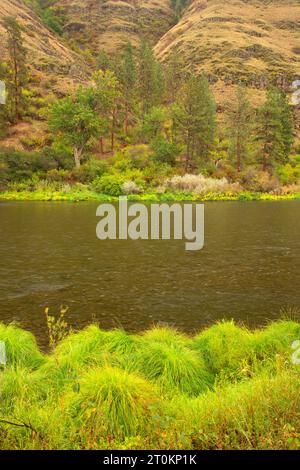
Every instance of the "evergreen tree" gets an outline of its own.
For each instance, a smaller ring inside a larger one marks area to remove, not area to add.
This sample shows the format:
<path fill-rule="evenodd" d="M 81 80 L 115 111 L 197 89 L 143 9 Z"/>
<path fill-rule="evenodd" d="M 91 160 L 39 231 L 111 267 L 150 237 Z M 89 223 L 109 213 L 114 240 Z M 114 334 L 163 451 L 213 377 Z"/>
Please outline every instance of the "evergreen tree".
<path fill-rule="evenodd" d="M 104 124 L 102 127 L 103 129 L 103 133 L 100 141 L 102 154 L 103 152 L 103 139 L 108 132 L 110 132 L 111 144 L 111 150 L 114 151 L 115 134 L 117 122 L 117 114 L 120 97 L 120 84 L 114 72 L 107 70 L 106 72 L 100 71 L 96 72 L 93 77 L 95 85 L 95 102 L 94 104 L 99 116 Z"/>
<path fill-rule="evenodd" d="M 143 115 L 147 113 L 151 107 L 161 104 L 161 102 L 164 90 L 164 83 L 162 67 L 155 59 L 152 49 L 146 42 L 142 42 L 139 52 L 138 65 L 138 76 L 139 96 L 141 103 L 142 111 Z"/>
<path fill-rule="evenodd" d="M 124 104 L 124 110 L 125 114 L 124 123 L 124 129 L 126 136 L 128 133 L 130 115 L 133 113 L 136 96 L 136 87 L 137 75 L 135 59 L 132 44 L 127 42 L 121 57 L 121 62 L 118 74 L 118 77 L 122 88 L 122 92 Z"/>
<path fill-rule="evenodd" d="M 290 155 L 294 141 L 294 137 L 295 125 L 293 113 L 288 101 L 288 99 L 283 93 L 279 93 L 279 102 L 281 109 L 282 138 L 283 141 L 284 151 L 282 163 L 286 163 Z"/>
<path fill-rule="evenodd" d="M 9 123 L 8 108 L 6 89 L 7 73 L 7 68 L 5 64 L 0 62 L 0 87 L 1 85 L 0 92 L 0 138 L 4 137 L 6 134 Z"/>
<path fill-rule="evenodd" d="M 249 153 L 249 145 L 251 141 L 252 122 L 253 112 L 251 105 L 248 98 L 246 90 L 243 86 L 239 86 L 236 92 L 236 97 L 234 102 L 230 103 L 231 108 L 228 114 L 228 131 L 232 153 L 235 159 L 238 172 L 241 171 L 243 161 L 246 159 Z"/>
<path fill-rule="evenodd" d="M 167 64 L 165 68 L 166 86 L 167 97 L 169 102 L 171 103 L 175 102 L 177 94 L 183 82 L 184 76 L 184 66 L 183 57 L 175 50 L 173 50 L 168 58 Z"/>
<path fill-rule="evenodd" d="M 288 158 L 293 140 L 293 118 L 287 101 L 280 91 L 271 88 L 268 92 L 266 102 L 258 109 L 258 119 L 256 133 L 256 139 L 261 145 L 263 169 L 265 171 L 270 171 L 276 162 L 280 163 L 284 163 Z"/>
<path fill-rule="evenodd" d="M 100 50 L 97 57 L 97 65 L 100 70 L 105 71 L 106 71 L 112 68 L 111 59 L 108 54 L 104 50 Z"/>
<path fill-rule="evenodd" d="M 203 75 L 199 76 L 191 75 L 182 88 L 179 102 L 173 108 L 173 127 L 176 133 L 179 132 L 186 147 L 185 170 L 187 171 L 195 167 L 196 158 L 207 159 L 214 142 L 216 126 L 216 110 L 214 98 L 211 92 L 207 78 Z"/>
<path fill-rule="evenodd" d="M 2 23 L 7 33 L 7 46 L 9 58 L 9 77 L 7 83 L 7 87 L 10 101 L 11 111 L 11 119 L 14 124 L 19 121 L 24 111 L 24 105 L 23 90 L 28 78 L 27 76 L 26 57 L 26 50 L 23 44 L 22 29 L 20 25 L 14 17 L 5 17 Z"/>

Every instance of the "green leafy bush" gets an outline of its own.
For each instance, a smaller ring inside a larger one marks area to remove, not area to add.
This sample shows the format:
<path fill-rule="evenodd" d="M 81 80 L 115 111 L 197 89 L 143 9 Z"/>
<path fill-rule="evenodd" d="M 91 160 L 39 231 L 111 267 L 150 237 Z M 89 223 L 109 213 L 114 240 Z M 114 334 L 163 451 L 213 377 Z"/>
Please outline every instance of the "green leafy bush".
<path fill-rule="evenodd" d="M 287 164 L 283 166 L 279 166 L 277 169 L 277 173 L 279 176 L 281 183 L 285 185 L 291 184 L 295 184 L 299 183 L 300 179 L 300 161 L 295 160 L 294 162 L 288 163 Z"/>
<path fill-rule="evenodd" d="M 151 142 L 151 147 L 155 153 L 153 157 L 155 161 L 162 164 L 166 164 L 171 166 L 175 166 L 176 162 L 176 158 L 180 155 L 181 151 L 181 147 L 165 139 L 166 138 L 159 137 Z"/>
<path fill-rule="evenodd" d="M 95 179 L 92 184 L 92 187 L 96 192 L 106 194 L 112 196 L 118 197 L 125 194 L 124 185 L 129 182 L 134 182 L 138 187 L 142 189 L 144 185 L 144 177 L 141 171 L 137 170 L 127 170 L 126 172 L 122 173 L 115 172 L 110 174 L 105 174 L 100 177 Z"/>

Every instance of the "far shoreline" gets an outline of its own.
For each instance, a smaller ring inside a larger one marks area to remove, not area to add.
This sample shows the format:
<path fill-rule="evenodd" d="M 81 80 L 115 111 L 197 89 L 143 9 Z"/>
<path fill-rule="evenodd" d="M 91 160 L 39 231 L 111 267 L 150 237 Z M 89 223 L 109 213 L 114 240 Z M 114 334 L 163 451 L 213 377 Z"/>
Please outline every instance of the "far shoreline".
<path fill-rule="evenodd" d="M 238 201 L 236 202 L 253 201 L 279 201 L 300 200 L 300 193 L 295 193 L 284 195 L 276 195 L 268 193 L 259 193 L 243 191 L 237 194 L 231 193 L 208 193 L 201 195 L 193 193 L 183 192 L 150 193 L 138 194 L 131 194 L 127 195 L 128 201 L 137 202 L 184 202 L 186 201 L 195 202 Z M 23 191 L 19 192 L 15 191 L 5 191 L 0 194 L 0 201 L 25 201 L 54 202 L 83 202 L 88 201 L 111 202 L 117 202 L 119 197 L 102 194 L 87 190 L 82 191 L 57 192 Z"/>

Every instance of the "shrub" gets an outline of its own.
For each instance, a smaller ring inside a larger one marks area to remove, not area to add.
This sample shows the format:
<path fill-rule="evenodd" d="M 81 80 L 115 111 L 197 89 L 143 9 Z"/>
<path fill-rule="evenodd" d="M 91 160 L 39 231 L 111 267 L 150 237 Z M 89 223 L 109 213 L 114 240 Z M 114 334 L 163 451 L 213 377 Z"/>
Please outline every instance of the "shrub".
<path fill-rule="evenodd" d="M 151 156 L 151 152 L 148 145 L 140 145 L 130 146 L 115 155 L 114 160 L 113 160 L 115 168 L 121 170 L 134 169 L 138 169 L 143 170 L 149 165 L 149 161 Z"/>
<path fill-rule="evenodd" d="M 181 149 L 178 145 L 171 142 L 161 137 L 152 141 L 151 146 L 154 152 L 154 157 L 153 155 L 154 160 L 161 164 L 166 164 L 171 166 L 175 166 L 176 162 L 176 158 L 180 155 Z"/>
<path fill-rule="evenodd" d="M 95 179 L 92 184 L 92 187 L 96 192 L 106 194 L 111 196 L 120 197 L 123 193 L 123 186 L 127 179 L 121 174 L 109 174 Z"/>
<path fill-rule="evenodd" d="M 103 176 L 108 170 L 108 165 L 107 161 L 91 158 L 88 162 L 84 163 L 81 167 L 77 169 L 73 169 L 72 174 L 73 178 L 78 181 L 82 183 L 92 183 L 95 179 Z"/>
<path fill-rule="evenodd" d="M 279 181 L 277 177 L 271 175 L 267 172 L 260 171 L 252 168 L 250 168 L 242 174 L 240 179 L 241 183 L 245 189 L 254 192 L 273 192 L 279 189 Z"/>
<path fill-rule="evenodd" d="M 289 163 L 283 166 L 279 166 L 277 169 L 277 173 L 279 176 L 281 183 L 285 185 L 292 184 L 296 184 L 300 182 L 300 164 L 298 163 L 297 165 L 293 165 Z"/>
<path fill-rule="evenodd" d="M 171 189 L 177 191 L 181 191 L 194 192 L 198 194 L 213 193 L 220 193 L 233 192 L 237 193 L 241 191 L 241 188 L 238 183 L 229 183 L 226 178 L 219 179 L 211 178 L 205 178 L 202 174 L 196 175 L 191 174 L 187 174 L 183 176 L 175 176 L 171 179 L 166 181 L 166 186 Z"/>
<path fill-rule="evenodd" d="M 139 187 L 142 190 L 144 183 L 143 177 L 142 173 L 138 170 L 129 170 L 123 173 L 118 173 L 106 174 L 101 177 L 95 179 L 92 184 L 92 187 L 96 192 L 118 197 L 124 194 L 124 184 L 130 181 L 134 182 L 138 188 Z"/>
<path fill-rule="evenodd" d="M 137 185 L 134 181 L 126 181 L 122 186 L 122 194 L 128 195 L 133 194 L 140 194 L 142 191 L 143 190 L 139 187 Z"/>
<path fill-rule="evenodd" d="M 0 162 L 5 164 L 6 170 L 6 175 L 9 180 L 14 180 L 19 181 L 25 178 L 30 178 L 34 172 L 45 172 L 58 166 L 56 161 L 52 158 L 54 157 L 38 152 L 31 152 L 19 151 L 8 149 L 2 149 L 0 152 Z"/>

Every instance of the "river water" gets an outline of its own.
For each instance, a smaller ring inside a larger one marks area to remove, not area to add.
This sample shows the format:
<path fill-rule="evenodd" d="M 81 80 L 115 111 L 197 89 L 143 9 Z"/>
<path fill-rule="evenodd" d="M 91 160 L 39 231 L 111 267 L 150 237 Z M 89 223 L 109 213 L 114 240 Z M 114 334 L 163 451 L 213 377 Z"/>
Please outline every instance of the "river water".
<path fill-rule="evenodd" d="M 98 321 L 103 328 L 122 327 L 129 331 L 141 331 L 154 324 L 170 324 L 191 333 L 221 318 L 233 318 L 252 326 L 258 326 L 279 317 L 288 309 L 293 309 L 295 317 L 300 317 L 296 310 L 300 304 L 300 200 L 274 202 L 211 202 L 205 204 L 205 249 L 197 252 L 186 252 L 183 241 L 99 241 L 96 237 L 96 210 L 98 203 L 92 202 L 78 203 L 0 202 L 0 321 L 7 323 L 15 321 L 35 334 L 42 345 L 46 343 L 45 308 L 49 307 L 54 315 L 62 304 L 70 307 L 65 318 L 75 328 L 81 328 L 93 321 Z"/>

